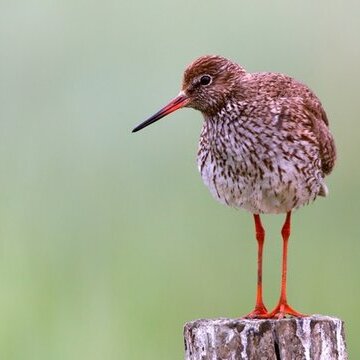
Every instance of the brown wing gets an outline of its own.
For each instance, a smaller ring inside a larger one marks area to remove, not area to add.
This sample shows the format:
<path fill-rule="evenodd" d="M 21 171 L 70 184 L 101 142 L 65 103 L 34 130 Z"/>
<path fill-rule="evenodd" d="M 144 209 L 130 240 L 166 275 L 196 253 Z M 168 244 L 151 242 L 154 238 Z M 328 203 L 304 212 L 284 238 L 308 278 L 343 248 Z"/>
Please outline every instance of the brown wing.
<path fill-rule="evenodd" d="M 334 140 L 328 126 L 328 120 L 325 112 L 320 102 L 313 93 L 311 93 L 307 88 L 307 93 L 303 92 L 300 96 L 286 97 L 278 98 L 272 105 L 272 112 L 273 116 L 277 116 L 278 121 L 277 124 L 278 129 L 281 129 L 283 122 L 287 121 L 286 119 L 292 119 L 292 121 L 301 121 L 303 127 L 308 128 L 314 135 L 314 140 L 318 146 L 321 163 L 321 168 L 324 175 L 330 174 L 334 166 L 336 158 L 336 150 Z"/>
<path fill-rule="evenodd" d="M 336 159 L 336 149 L 334 140 L 332 135 L 329 129 L 329 124 L 327 116 L 321 104 L 316 98 L 311 99 L 304 99 L 304 105 L 311 118 L 314 132 L 317 138 L 319 144 L 321 161 L 322 163 L 322 170 L 325 176 L 326 175 L 330 174 L 334 166 Z"/>
<path fill-rule="evenodd" d="M 324 175 L 329 175 L 334 166 L 336 158 L 336 150 L 334 140 L 328 126 L 329 124 L 325 111 L 316 95 L 305 85 L 288 76 L 274 73 L 256 73 L 251 76 L 256 80 L 256 89 L 258 93 L 263 91 L 272 98 L 271 109 L 272 114 L 278 119 L 277 126 L 279 130 L 288 116 L 295 121 L 304 121 L 303 126 L 311 128 L 319 148 L 322 170 Z M 263 86 L 259 90 L 259 84 Z"/>

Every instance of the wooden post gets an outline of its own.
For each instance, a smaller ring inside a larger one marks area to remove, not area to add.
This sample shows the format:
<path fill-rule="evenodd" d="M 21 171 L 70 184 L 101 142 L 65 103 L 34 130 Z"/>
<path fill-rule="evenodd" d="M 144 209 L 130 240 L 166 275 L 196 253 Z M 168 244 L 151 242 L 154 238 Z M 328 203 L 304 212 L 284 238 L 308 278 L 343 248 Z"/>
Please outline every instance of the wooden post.
<path fill-rule="evenodd" d="M 185 360 L 265 360 L 269 359 L 280 360 L 347 360 L 347 354 L 344 333 L 344 326 L 341 320 L 333 317 L 314 315 L 303 318 L 286 318 L 281 320 L 217 319 L 202 319 L 187 323 L 184 328 L 185 350 Z"/>

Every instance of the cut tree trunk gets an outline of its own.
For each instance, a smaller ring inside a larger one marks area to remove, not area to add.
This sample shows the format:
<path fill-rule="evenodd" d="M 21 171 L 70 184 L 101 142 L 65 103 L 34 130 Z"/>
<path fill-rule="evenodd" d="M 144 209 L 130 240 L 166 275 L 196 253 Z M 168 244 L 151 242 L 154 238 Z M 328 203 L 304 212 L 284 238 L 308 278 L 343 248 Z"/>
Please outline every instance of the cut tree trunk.
<path fill-rule="evenodd" d="M 319 315 L 314 315 L 309 317 L 299 318 L 287 318 L 279 320 L 267 319 L 262 320 L 258 319 L 202 319 L 187 323 L 184 328 L 185 352 L 185 360 L 237 360 L 241 359 L 252 360 L 265 360 L 269 359 L 294 360 L 347 360 L 347 355 L 343 322 L 337 318 Z"/>

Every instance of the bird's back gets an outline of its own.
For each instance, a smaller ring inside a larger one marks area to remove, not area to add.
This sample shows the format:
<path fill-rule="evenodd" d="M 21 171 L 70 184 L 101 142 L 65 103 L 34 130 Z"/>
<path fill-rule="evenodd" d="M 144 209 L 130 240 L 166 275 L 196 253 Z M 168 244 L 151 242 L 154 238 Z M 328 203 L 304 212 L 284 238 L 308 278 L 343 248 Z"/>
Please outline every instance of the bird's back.
<path fill-rule="evenodd" d="M 264 73 L 256 73 L 248 74 L 249 80 L 245 76 L 245 82 L 249 81 L 246 87 L 250 90 L 248 96 L 261 97 L 269 97 L 273 99 L 280 99 L 283 109 L 280 111 L 286 111 L 286 106 L 295 106 L 296 103 L 299 108 L 298 111 L 303 112 L 312 122 L 312 129 L 317 139 L 319 147 L 322 169 L 325 175 L 329 175 L 334 166 L 336 158 L 336 150 L 334 140 L 329 129 L 329 122 L 325 111 L 319 99 L 309 87 L 293 78 L 284 74 L 263 72 Z M 301 130 L 301 123 L 299 127 Z"/>

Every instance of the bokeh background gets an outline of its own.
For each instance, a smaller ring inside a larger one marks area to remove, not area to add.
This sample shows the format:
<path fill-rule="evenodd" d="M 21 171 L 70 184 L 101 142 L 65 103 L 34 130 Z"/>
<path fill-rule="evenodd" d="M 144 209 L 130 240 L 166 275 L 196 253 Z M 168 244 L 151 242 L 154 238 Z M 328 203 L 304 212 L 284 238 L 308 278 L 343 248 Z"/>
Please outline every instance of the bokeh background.
<path fill-rule="evenodd" d="M 241 63 L 248 71 L 275 71 L 287 73 L 307 83 L 320 97 L 327 111 L 337 143 L 339 158 L 335 171 L 328 180 L 330 196 L 294 213 L 289 259 L 289 301 L 300 311 L 340 316 L 346 323 L 347 340 L 351 358 L 359 358 L 360 239 L 359 214 L 360 150 L 359 133 L 360 3 L 356 1 L 214 1 L 204 0 L 175 2 L 166 0 L 138 1 L 90 1 L 0 0 L 0 359 L 28 359 L 183 359 L 182 327 L 186 321 L 203 317 L 237 317 L 251 310 L 255 299 L 256 249 L 251 214 L 224 207 L 213 200 L 201 180 L 196 167 L 195 156 L 202 119 L 200 114 L 192 110 L 182 110 L 137 134 L 130 134 L 131 129 L 178 93 L 184 67 L 199 55 L 211 53 L 223 55 Z M 265 216 L 264 221 L 267 231 L 265 254 L 265 300 L 271 308 L 279 295 L 282 216 Z"/>

